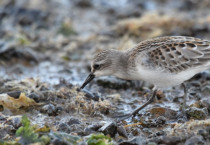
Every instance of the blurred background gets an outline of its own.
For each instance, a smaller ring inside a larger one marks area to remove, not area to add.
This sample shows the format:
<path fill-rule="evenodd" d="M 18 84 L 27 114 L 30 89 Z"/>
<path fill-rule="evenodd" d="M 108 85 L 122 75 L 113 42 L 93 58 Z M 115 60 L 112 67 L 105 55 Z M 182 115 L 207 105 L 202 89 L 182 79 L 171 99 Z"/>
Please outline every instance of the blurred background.
<path fill-rule="evenodd" d="M 157 96 L 158 101 L 139 113 L 135 118 L 122 121 L 120 125 L 115 123 L 113 116 L 128 113 L 138 106 L 145 103 L 150 94 L 153 85 L 141 82 L 120 80 L 113 77 L 99 78 L 95 79 L 82 90 L 77 90 L 90 71 L 90 63 L 94 53 L 99 49 L 113 49 L 124 50 L 133 47 L 142 40 L 155 37 L 176 35 L 189 36 L 210 40 L 210 0 L 0 0 L 0 140 L 14 140 L 16 137 L 15 133 L 21 125 L 21 116 L 26 113 L 31 123 L 43 128 L 36 132 L 34 136 L 43 136 L 42 129 L 50 131 L 46 133 L 48 142 L 38 139 L 24 140 L 24 136 L 17 142 L 25 144 L 33 143 L 37 141 L 43 144 L 77 144 L 78 139 L 85 144 L 88 135 L 102 132 L 111 136 L 114 144 L 130 144 L 146 142 L 153 144 L 183 144 L 187 145 L 199 143 L 209 143 L 210 93 L 210 75 L 209 71 L 197 75 L 188 82 L 189 89 L 187 118 L 180 118 L 180 110 L 183 99 L 183 89 L 178 86 L 159 91 Z"/>

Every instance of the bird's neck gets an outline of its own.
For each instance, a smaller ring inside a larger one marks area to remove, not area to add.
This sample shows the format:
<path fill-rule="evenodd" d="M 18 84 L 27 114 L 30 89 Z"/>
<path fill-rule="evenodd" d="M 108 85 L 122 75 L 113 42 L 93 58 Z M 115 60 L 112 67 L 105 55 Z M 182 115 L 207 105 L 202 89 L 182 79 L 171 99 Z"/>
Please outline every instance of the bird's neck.
<path fill-rule="evenodd" d="M 127 68 L 128 70 L 128 54 L 127 56 L 126 52 L 118 52 L 116 55 L 114 65 L 115 72 L 114 70 L 114 76 L 119 77 L 117 78 L 125 79 L 129 80 L 130 79 L 128 73 Z"/>

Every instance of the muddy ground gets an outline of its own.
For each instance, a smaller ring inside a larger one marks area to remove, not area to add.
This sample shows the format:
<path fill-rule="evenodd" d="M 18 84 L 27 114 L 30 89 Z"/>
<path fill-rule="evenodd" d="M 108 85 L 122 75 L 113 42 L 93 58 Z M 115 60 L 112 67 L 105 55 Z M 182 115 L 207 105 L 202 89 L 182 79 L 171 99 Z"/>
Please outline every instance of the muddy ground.
<path fill-rule="evenodd" d="M 210 0 L 184 0 L 180 1 L 174 0 L 135 0 L 131 1 L 125 0 L 108 1 L 104 0 L 50 0 L 46 1 L 38 0 L 29 1 L 25 0 L 0 0 L 0 126 L 0 144 L 59 144 L 102 145 L 106 144 L 135 145 L 177 144 L 181 145 L 202 144 L 210 144 L 210 70 L 198 74 L 186 83 L 188 90 L 186 117 L 180 115 L 183 99 L 183 89 L 179 86 L 159 90 L 156 101 L 143 110 L 135 117 L 119 121 L 114 117 L 128 113 L 145 102 L 149 97 L 153 86 L 145 82 L 121 80 L 113 77 L 103 77 L 95 79 L 83 90 L 78 89 L 90 71 L 90 64 L 93 54 L 99 49 L 115 49 L 122 50 L 130 48 L 140 41 L 153 37 L 173 35 L 191 36 L 210 40 Z"/>

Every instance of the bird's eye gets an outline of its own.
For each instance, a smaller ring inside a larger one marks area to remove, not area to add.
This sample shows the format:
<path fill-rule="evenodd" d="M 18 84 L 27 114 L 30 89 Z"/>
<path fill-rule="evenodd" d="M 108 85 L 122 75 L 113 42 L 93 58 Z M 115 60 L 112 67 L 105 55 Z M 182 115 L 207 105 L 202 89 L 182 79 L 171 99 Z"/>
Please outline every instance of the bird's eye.
<path fill-rule="evenodd" d="M 99 69 L 100 67 L 100 65 L 99 64 L 95 64 L 93 67 L 95 68 L 93 69 Z"/>

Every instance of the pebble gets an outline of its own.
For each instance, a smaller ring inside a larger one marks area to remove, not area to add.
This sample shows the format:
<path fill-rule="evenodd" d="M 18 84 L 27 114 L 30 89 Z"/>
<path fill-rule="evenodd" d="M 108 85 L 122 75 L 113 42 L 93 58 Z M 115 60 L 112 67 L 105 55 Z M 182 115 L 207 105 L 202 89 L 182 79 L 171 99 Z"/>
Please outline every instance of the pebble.
<path fill-rule="evenodd" d="M 71 130 L 69 125 L 65 123 L 60 123 L 58 126 L 58 131 L 67 132 L 65 133 L 70 133 Z"/>
<path fill-rule="evenodd" d="M 46 113 L 50 116 L 52 116 L 56 115 L 56 108 L 53 104 L 50 104 L 43 106 L 40 111 L 42 113 Z"/>
<path fill-rule="evenodd" d="M 128 138 L 128 134 L 125 128 L 121 125 L 117 127 L 117 131 L 119 135 L 123 137 Z"/>
<path fill-rule="evenodd" d="M 162 125 L 165 124 L 167 119 L 163 116 L 159 116 L 156 120 L 156 122 L 158 125 Z"/>
<path fill-rule="evenodd" d="M 81 123 L 79 119 L 74 118 L 70 118 L 67 124 L 70 126 L 74 124 L 80 124 Z"/>
<path fill-rule="evenodd" d="M 41 98 L 40 96 L 34 93 L 31 93 L 28 97 L 32 99 L 36 102 L 38 102 L 36 103 L 40 102 Z"/>
<path fill-rule="evenodd" d="M 205 98 L 201 100 L 201 105 L 207 108 L 210 113 L 210 99 L 206 98 Z"/>
<path fill-rule="evenodd" d="M 205 127 L 207 128 L 198 130 L 197 135 L 199 135 L 203 136 L 203 138 L 207 140 L 208 139 L 210 139 L 210 127 Z"/>
<path fill-rule="evenodd" d="M 187 109 L 186 110 L 186 114 L 188 118 L 199 119 L 205 119 L 206 117 L 206 113 L 204 109 L 194 108 L 196 107 L 192 107 Z"/>
<path fill-rule="evenodd" d="M 88 126 L 88 128 L 94 131 L 98 131 L 98 129 L 100 129 L 103 125 L 99 123 L 95 124 L 93 124 Z"/>
<path fill-rule="evenodd" d="M 138 136 L 139 137 L 134 137 L 133 139 L 126 141 L 120 143 L 119 145 L 141 145 L 145 144 L 146 140 L 144 137 Z"/>
<path fill-rule="evenodd" d="M 100 96 L 96 93 L 91 93 L 91 92 L 84 89 L 83 92 L 85 93 L 85 97 L 87 97 L 87 98 L 95 101 L 99 101 Z"/>
<path fill-rule="evenodd" d="M 7 92 L 7 94 L 11 97 L 16 98 L 14 99 L 18 99 L 21 93 L 21 91 L 13 91 L 11 92 Z"/>
<path fill-rule="evenodd" d="M 186 141 L 184 145 L 204 145 L 203 137 L 201 136 L 193 136 L 187 140 Z"/>
<path fill-rule="evenodd" d="M 54 139 L 56 140 L 53 140 L 51 144 L 54 145 L 69 145 L 69 143 L 63 140 L 59 139 Z"/>
<path fill-rule="evenodd" d="M 114 137 L 117 132 L 117 126 L 115 122 L 108 122 L 97 131 L 99 131 L 105 134 L 105 135 L 109 134 L 111 137 Z"/>
<path fill-rule="evenodd" d="M 14 128 L 17 129 L 22 125 L 21 121 L 22 117 L 20 116 L 12 118 L 12 120 L 11 121 Z"/>

